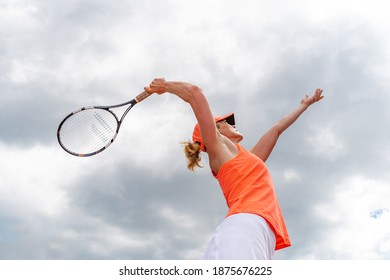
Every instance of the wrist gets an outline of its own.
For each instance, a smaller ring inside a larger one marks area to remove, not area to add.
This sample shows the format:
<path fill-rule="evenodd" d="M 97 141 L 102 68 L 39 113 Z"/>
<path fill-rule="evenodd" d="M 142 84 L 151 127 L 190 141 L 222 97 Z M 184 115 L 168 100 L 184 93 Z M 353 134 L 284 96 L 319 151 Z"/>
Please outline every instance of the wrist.
<path fill-rule="evenodd" d="M 299 107 L 302 111 L 302 112 L 308 109 L 310 105 L 308 104 L 306 104 L 302 103 L 302 105 L 301 103 Z"/>

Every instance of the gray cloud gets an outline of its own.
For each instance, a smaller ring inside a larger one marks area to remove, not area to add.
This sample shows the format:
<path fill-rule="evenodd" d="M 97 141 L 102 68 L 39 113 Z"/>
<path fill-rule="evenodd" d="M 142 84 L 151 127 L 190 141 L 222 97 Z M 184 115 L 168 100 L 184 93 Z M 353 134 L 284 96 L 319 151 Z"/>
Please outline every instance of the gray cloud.
<path fill-rule="evenodd" d="M 187 171 L 179 142 L 190 138 L 194 121 L 190 108 L 182 101 L 168 95 L 151 97 L 130 113 L 116 141 L 109 150 L 94 158 L 78 159 L 65 154 L 56 144 L 55 134 L 59 121 L 69 112 L 84 105 L 118 103 L 134 97 L 155 76 L 196 83 L 205 91 L 215 114 L 236 113 L 238 128 L 245 136 L 243 144 L 250 148 L 271 125 L 298 105 L 302 97 L 318 87 L 325 88 L 325 100 L 309 109 L 282 137 L 268 162 L 293 243 L 291 248 L 276 252 L 277 259 L 311 259 L 388 258 L 386 218 L 374 219 L 367 214 L 382 208 L 388 195 L 389 135 L 385 129 L 389 120 L 389 86 L 384 74 L 389 66 L 386 52 L 389 38 L 385 36 L 381 13 L 373 16 L 370 7 L 356 3 L 354 9 L 342 12 L 325 6 L 317 19 L 311 16 L 319 4 L 312 1 L 305 6 L 293 5 L 282 11 L 267 2 L 247 1 L 247 6 L 238 5 L 233 1 L 224 1 L 223 10 L 217 3 L 174 1 L 111 2 L 103 1 L 46 1 L 27 5 L 7 2 L 0 13 L 0 98 L 2 106 L 0 113 L 0 145 L 2 178 L 0 206 L 0 259 L 198 259 L 215 227 L 224 216 L 227 209 L 217 183 L 211 176 L 207 167 L 194 174 Z M 351 241 L 355 250 L 333 239 L 357 229 L 363 232 L 371 228 L 380 232 L 368 242 L 363 242 L 359 234 Z M 358 220 L 354 214 L 364 212 L 367 219 Z"/>

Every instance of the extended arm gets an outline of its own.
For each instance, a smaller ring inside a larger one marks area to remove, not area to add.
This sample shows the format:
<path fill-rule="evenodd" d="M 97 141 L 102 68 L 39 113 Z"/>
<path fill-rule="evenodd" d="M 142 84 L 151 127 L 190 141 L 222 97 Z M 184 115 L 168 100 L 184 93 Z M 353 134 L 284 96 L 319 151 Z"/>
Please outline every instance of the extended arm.
<path fill-rule="evenodd" d="M 269 131 L 260 138 L 256 145 L 252 148 L 251 152 L 256 155 L 265 162 L 268 158 L 272 151 L 280 135 L 297 120 L 300 116 L 308 107 L 314 103 L 319 101 L 323 98 L 322 93 L 323 89 L 316 89 L 315 93 L 310 98 L 307 94 L 302 100 L 300 105 L 295 110 L 288 114 L 271 127 Z"/>
<path fill-rule="evenodd" d="M 145 87 L 145 91 L 152 93 L 162 94 L 166 92 L 169 92 L 176 95 L 180 98 L 186 102 L 190 104 L 197 120 L 199 124 L 203 141 L 208 150 L 212 150 L 218 143 L 217 130 L 212 112 L 208 102 L 205 96 L 202 91 L 199 87 L 185 82 L 165 81 L 165 79 L 154 79 L 149 87 Z"/>

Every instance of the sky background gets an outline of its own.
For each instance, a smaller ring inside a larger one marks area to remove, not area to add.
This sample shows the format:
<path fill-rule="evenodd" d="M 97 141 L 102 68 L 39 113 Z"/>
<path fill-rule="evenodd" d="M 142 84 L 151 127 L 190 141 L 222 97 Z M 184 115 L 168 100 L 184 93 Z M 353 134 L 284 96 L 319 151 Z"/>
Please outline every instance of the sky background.
<path fill-rule="evenodd" d="M 212 0 L 109 1 L 97 0 L 1 0 L 0 8 L 0 259 L 201 259 L 203 251 L 215 228 L 226 214 L 227 208 L 221 192 L 207 165 L 207 155 L 203 159 L 204 168 L 194 173 L 188 171 L 180 142 L 190 139 L 195 119 L 189 106 L 174 95 L 152 96 L 135 107 L 127 116 L 116 141 L 108 150 L 94 157 L 78 158 L 65 153 L 57 144 L 56 133 L 59 122 L 70 112 L 82 106 L 117 104 L 131 99 L 156 77 L 189 82 L 199 86 L 205 91 L 215 116 L 235 112 L 237 128 L 245 137 L 243 147 L 250 148 L 279 119 L 297 107 L 305 94 L 312 94 L 317 87 L 324 88 L 325 99 L 309 108 L 294 125 L 283 134 L 267 163 L 271 172 L 293 246 L 276 252 L 275 259 L 390 259 L 390 134 L 388 130 L 390 118 L 390 25 L 385 0 L 350 1 Z"/>

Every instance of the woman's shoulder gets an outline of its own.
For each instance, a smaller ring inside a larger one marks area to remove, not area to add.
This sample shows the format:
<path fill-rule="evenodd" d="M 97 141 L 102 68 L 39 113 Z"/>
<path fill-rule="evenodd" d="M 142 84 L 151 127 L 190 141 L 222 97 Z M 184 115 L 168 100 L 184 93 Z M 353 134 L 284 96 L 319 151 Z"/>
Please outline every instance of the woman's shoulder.
<path fill-rule="evenodd" d="M 217 174 L 219 169 L 222 165 L 236 157 L 238 155 L 241 148 L 239 145 L 233 142 L 226 137 L 222 135 L 221 134 L 222 137 L 217 149 L 214 150 L 212 154 L 209 154 L 209 160 L 210 166 L 213 172 Z"/>

